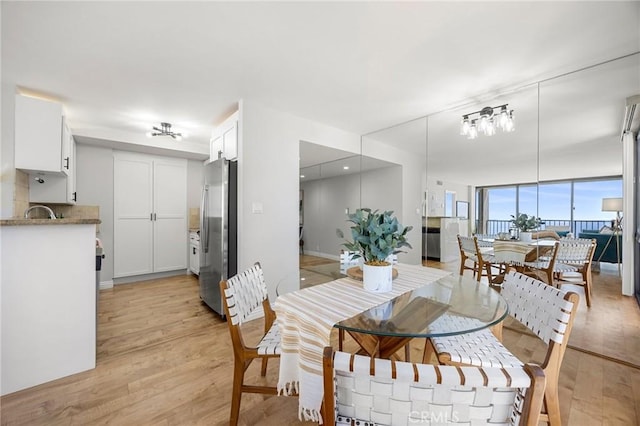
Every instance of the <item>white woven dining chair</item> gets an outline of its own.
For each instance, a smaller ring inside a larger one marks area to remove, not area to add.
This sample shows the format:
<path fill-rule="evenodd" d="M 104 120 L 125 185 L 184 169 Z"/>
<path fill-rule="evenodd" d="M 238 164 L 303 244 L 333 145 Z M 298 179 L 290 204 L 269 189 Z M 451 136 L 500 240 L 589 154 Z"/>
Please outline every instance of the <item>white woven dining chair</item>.
<path fill-rule="evenodd" d="M 244 373 L 254 359 L 262 360 L 261 376 L 266 376 L 267 363 L 269 358 L 279 358 L 281 351 L 280 347 L 281 337 L 277 324 L 275 320 L 276 316 L 270 305 L 262 269 L 259 263 L 255 263 L 252 267 L 228 279 L 220 282 L 220 288 L 225 312 L 233 346 L 234 362 L 232 401 L 230 417 L 230 424 L 235 426 L 238 421 L 242 393 L 277 394 L 277 387 L 248 385 L 244 384 Z M 248 318 L 250 314 L 261 306 L 264 311 L 264 334 L 256 346 L 250 346 L 246 344 L 243 338 L 241 326 Z"/>
<path fill-rule="evenodd" d="M 409 363 L 333 351 L 331 347 L 325 347 L 323 363 L 324 401 L 323 425 L 403 425 L 424 424 L 471 425 L 488 424 L 537 426 L 545 385 L 545 377 L 541 368 L 535 364 L 506 368 L 459 367 Z"/>
<path fill-rule="evenodd" d="M 483 251 L 479 246 L 478 238 L 476 236 L 468 237 L 457 235 L 460 252 L 460 265 L 459 274 L 463 275 L 465 270 L 471 270 L 479 283 L 484 275 L 488 278 L 488 282 L 491 283 L 493 279 L 493 273 L 492 269 L 495 265 L 495 260 L 494 255 L 487 251 Z M 473 262 L 473 266 L 469 266 L 468 261 Z"/>
<path fill-rule="evenodd" d="M 547 345 L 547 351 L 545 359 L 541 366 L 545 372 L 547 379 L 544 401 L 545 412 L 541 413 L 541 421 L 547 422 L 552 426 L 561 425 L 558 392 L 558 381 L 560 369 L 574 320 L 579 298 L 576 293 L 563 291 L 533 278 L 517 272 L 510 272 L 504 278 L 501 293 L 507 302 L 510 315 L 526 327 Z M 487 329 L 477 332 L 452 336 L 431 338 L 431 350 L 435 351 L 439 362 L 448 365 L 470 365 L 496 367 L 509 367 L 520 366 L 524 363 L 516 357 Z"/>
<path fill-rule="evenodd" d="M 585 293 L 585 299 L 587 307 L 591 307 L 592 289 L 592 275 L 591 271 L 593 258 L 596 246 L 596 239 L 562 238 L 559 242 L 559 246 L 554 269 L 554 284 L 558 287 L 564 284 L 570 284 L 583 286 Z"/>
<path fill-rule="evenodd" d="M 524 270 L 527 275 L 531 275 L 537 277 L 541 275 L 546 279 L 546 283 L 553 286 L 554 280 L 554 272 L 556 267 L 557 257 L 559 250 L 560 244 L 557 240 L 548 252 L 547 250 L 546 252 L 533 261 L 527 261 L 523 262 L 524 266 Z"/>

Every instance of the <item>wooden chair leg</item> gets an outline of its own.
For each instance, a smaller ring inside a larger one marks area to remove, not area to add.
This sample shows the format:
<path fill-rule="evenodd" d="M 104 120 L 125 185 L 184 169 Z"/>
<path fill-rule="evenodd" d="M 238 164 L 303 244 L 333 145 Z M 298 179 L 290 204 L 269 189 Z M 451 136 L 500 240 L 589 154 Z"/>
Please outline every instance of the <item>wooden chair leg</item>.
<path fill-rule="evenodd" d="M 435 349 L 431 340 L 432 339 L 426 338 L 425 343 L 425 344 L 422 363 L 425 364 L 430 364 L 432 356 L 435 355 Z"/>
<path fill-rule="evenodd" d="M 266 357 L 262 359 L 261 371 L 261 375 L 262 377 L 266 376 L 267 367 L 268 363 L 268 358 Z"/>
<path fill-rule="evenodd" d="M 488 283 L 491 284 L 493 280 L 492 271 L 492 265 L 489 263 L 485 263 L 485 268 L 487 272 Z"/>
<path fill-rule="evenodd" d="M 583 274 L 583 278 L 585 290 L 585 298 L 587 306 L 587 307 L 591 307 L 591 289 L 592 287 L 591 276 L 590 272 Z"/>
<path fill-rule="evenodd" d="M 547 386 L 545 390 L 544 401 L 544 405 L 546 406 L 549 426 L 561 426 L 561 420 L 559 403 L 558 394 L 557 383 L 551 383 L 547 382 Z"/>
<path fill-rule="evenodd" d="M 339 351 L 343 351 L 344 329 L 339 329 L 338 332 L 338 343 Z"/>
<path fill-rule="evenodd" d="M 240 405 L 242 394 L 242 389 L 244 378 L 246 363 L 238 361 L 234 361 L 234 367 L 233 384 L 232 397 L 230 419 L 230 426 L 236 426 L 238 422 L 239 417 Z"/>
<path fill-rule="evenodd" d="M 405 362 L 411 362 L 411 357 L 410 353 L 411 351 L 410 344 L 408 343 L 404 346 L 405 358 Z"/>

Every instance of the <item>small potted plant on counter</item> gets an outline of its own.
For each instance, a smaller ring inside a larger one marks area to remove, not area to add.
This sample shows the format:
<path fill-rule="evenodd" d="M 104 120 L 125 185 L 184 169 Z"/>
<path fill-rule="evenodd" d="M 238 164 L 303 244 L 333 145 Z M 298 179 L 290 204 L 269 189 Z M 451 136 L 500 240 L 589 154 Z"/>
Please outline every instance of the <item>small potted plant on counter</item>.
<path fill-rule="evenodd" d="M 514 227 L 518 229 L 519 233 L 519 239 L 522 241 L 528 242 L 532 240 L 532 231 L 538 228 L 542 224 L 542 220 L 538 217 L 534 216 L 529 216 L 526 214 L 522 213 L 517 216 L 511 215 L 512 219 L 511 221 Z"/>
<path fill-rule="evenodd" d="M 374 292 L 387 292 L 391 290 L 392 275 L 393 273 L 392 264 L 387 260 L 390 255 L 403 252 L 400 248 L 405 247 L 412 248 L 405 238 L 413 226 L 403 227 L 393 215 L 393 211 L 387 211 L 380 213 L 367 208 L 362 208 L 348 215 L 348 221 L 353 223 L 351 230 L 353 241 L 348 241 L 343 244 L 348 250 L 356 253 L 353 258 L 363 258 L 363 285 L 366 290 Z M 342 230 L 338 229 L 337 233 L 339 237 L 344 238 Z"/>

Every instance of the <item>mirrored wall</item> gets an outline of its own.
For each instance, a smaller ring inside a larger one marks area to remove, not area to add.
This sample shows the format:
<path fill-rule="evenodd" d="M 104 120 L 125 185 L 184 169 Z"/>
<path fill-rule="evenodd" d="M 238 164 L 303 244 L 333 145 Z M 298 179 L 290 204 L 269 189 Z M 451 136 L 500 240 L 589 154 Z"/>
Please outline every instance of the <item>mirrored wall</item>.
<path fill-rule="evenodd" d="M 572 220 L 579 192 L 552 194 L 547 189 L 564 182 L 573 187 L 585 186 L 582 181 L 597 178 L 619 180 L 622 173 L 622 148 L 620 134 L 626 98 L 640 93 L 640 54 L 636 54 L 528 85 L 506 93 L 481 97 L 476 101 L 361 136 L 361 152 L 346 152 L 301 141 L 301 174 L 300 185 L 304 208 L 301 225 L 305 252 L 337 259 L 343 240 L 336 236 L 335 229 L 340 227 L 348 236 L 346 214 L 360 207 L 394 211 L 403 225 L 414 227 L 408 239 L 414 248 L 399 258 L 404 262 L 417 264 L 426 259 L 448 262 L 457 260 L 456 234 L 491 234 L 508 229 L 510 216 L 516 212 L 539 216 L 549 214 L 550 207 L 565 206 L 568 211 L 561 214 Z M 478 119 L 483 108 L 491 107 L 498 116 L 503 105 L 513 113 L 514 131 L 497 130 L 491 136 L 480 134 L 473 140 L 460 134 L 462 118 Z M 594 206 L 593 215 L 602 214 L 600 206 Z M 611 196 L 621 196 L 613 188 Z"/>
<path fill-rule="evenodd" d="M 396 163 L 362 155 L 320 146 L 309 142 L 300 142 L 301 157 L 300 180 L 301 207 L 302 211 L 300 224 L 301 240 L 301 251 L 306 254 L 333 259 L 338 259 L 344 240 L 338 236 L 336 230 L 341 229 L 346 237 L 350 235 L 347 214 L 352 213 L 362 205 L 363 196 L 366 192 L 365 188 L 372 186 L 371 182 L 384 189 L 385 196 L 379 198 L 381 203 L 389 201 L 389 191 L 393 199 L 392 203 L 399 204 L 401 199 L 397 189 L 401 187 L 401 167 Z"/>
<path fill-rule="evenodd" d="M 444 262 L 457 261 L 456 234 L 493 233 L 509 226 L 510 215 L 517 212 L 538 216 L 549 211 L 544 205 L 568 205 L 568 211 L 561 214 L 570 218 L 575 205 L 575 193 L 555 195 L 548 193 L 549 185 L 568 181 L 571 185 L 595 178 L 619 180 L 622 173 L 622 146 L 620 136 L 626 98 L 640 93 L 640 54 L 629 56 L 532 84 L 498 95 L 489 95 L 470 103 L 362 136 L 361 150 L 364 157 L 387 161 L 398 165 L 399 180 L 388 176 L 384 182 L 367 179 L 362 179 L 360 188 L 361 206 L 395 211 L 403 224 L 414 226 L 410 240 L 414 248 L 401 259 L 405 262 L 416 263 L 427 258 Z M 482 108 L 491 107 L 498 114 L 503 104 L 514 114 L 514 131 L 496 130 L 492 136 L 480 134 L 473 140 L 461 134 L 461 122 L 465 116 L 479 119 Z M 599 198 L 596 210 L 601 211 Z"/>

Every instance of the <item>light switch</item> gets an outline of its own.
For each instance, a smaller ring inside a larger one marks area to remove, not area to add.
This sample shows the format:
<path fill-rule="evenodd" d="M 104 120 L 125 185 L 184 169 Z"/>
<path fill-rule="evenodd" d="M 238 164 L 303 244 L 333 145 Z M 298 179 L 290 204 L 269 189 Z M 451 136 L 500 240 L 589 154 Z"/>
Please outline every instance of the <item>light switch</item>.
<path fill-rule="evenodd" d="M 262 203 L 258 202 L 253 202 L 252 205 L 252 213 L 255 214 L 262 214 L 263 212 L 263 207 Z"/>

